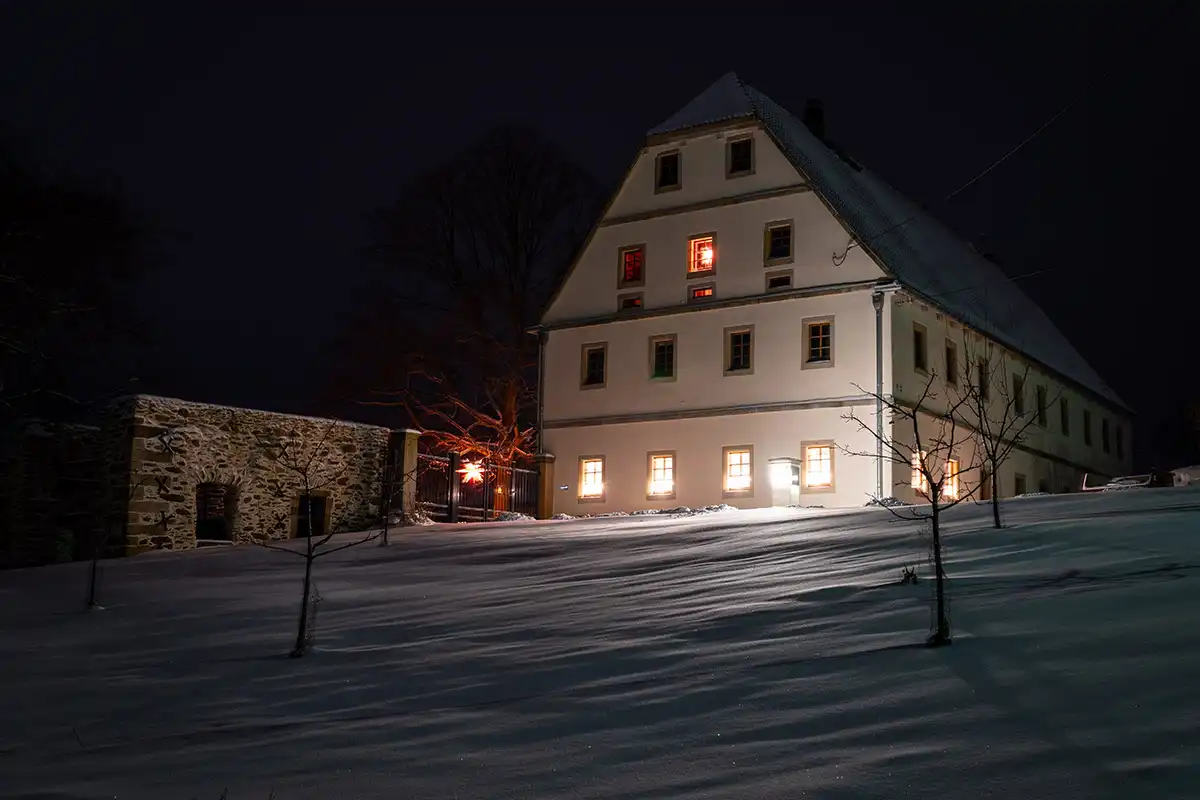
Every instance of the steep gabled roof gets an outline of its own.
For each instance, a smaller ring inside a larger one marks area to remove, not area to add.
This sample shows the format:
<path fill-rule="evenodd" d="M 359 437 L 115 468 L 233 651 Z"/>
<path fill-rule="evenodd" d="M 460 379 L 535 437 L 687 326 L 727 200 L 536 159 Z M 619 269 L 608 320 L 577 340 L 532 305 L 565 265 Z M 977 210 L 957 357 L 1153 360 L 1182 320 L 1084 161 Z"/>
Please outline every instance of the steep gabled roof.
<path fill-rule="evenodd" d="M 763 93 L 741 82 L 734 73 L 728 73 L 664 122 L 647 132 L 651 136 L 678 132 L 703 125 L 745 117 L 756 117 L 795 167 L 809 180 L 816 192 L 850 230 L 853 236 L 898 282 L 942 310 L 1015 351 L 1026 355 L 1124 409 L 1128 408 L 1076 350 L 1039 307 L 996 266 L 917 205 L 868 170 L 843 158 L 810 132 L 802 122 Z"/>

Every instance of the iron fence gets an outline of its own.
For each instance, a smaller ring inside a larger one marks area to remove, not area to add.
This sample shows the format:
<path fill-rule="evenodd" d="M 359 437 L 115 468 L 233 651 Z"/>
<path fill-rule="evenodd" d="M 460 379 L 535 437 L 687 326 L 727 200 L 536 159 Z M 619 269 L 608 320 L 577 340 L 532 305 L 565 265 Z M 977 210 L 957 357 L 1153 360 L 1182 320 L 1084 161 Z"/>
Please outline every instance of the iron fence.
<path fill-rule="evenodd" d="M 537 512 L 538 475 L 536 471 L 512 466 L 465 461 L 455 455 L 447 456 L 419 454 L 416 481 L 416 500 L 434 520 L 451 522 L 486 521 L 495 519 L 505 512 L 535 516 Z"/>

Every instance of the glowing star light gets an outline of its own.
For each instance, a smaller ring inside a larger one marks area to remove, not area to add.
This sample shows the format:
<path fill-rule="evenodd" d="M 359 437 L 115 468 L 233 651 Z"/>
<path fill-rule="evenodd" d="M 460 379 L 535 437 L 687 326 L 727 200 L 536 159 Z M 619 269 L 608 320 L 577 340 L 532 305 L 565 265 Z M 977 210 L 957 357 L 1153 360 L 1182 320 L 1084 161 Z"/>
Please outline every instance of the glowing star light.
<path fill-rule="evenodd" d="M 483 470 L 483 465 L 476 462 L 464 462 L 458 472 L 463 482 L 469 484 L 482 483 L 484 479 Z"/>

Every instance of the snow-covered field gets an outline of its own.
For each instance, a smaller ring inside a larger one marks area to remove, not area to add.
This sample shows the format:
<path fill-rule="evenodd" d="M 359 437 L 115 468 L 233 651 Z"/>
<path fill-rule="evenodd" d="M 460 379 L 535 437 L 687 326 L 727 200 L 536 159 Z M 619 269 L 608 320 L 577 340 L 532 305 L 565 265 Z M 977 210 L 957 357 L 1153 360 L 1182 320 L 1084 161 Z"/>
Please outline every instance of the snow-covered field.
<path fill-rule="evenodd" d="M 86 564 L 0 574 L 0 797 L 206 799 L 307 798 L 721 798 L 1200 798 L 1200 489 L 1171 489 L 1009 501 L 1007 530 L 988 531 L 986 506 L 952 511 L 947 542 L 956 643 L 939 651 L 920 648 L 929 620 L 929 584 L 898 585 L 902 567 L 924 561 L 914 527 L 883 510 L 726 512 L 687 518 L 638 517 L 408 529 L 389 546 L 351 549 L 318 563 L 317 649 L 304 660 L 286 659 L 298 610 L 301 560 L 251 547 L 149 555 L 105 564 L 102 612 L 81 613 Z"/>

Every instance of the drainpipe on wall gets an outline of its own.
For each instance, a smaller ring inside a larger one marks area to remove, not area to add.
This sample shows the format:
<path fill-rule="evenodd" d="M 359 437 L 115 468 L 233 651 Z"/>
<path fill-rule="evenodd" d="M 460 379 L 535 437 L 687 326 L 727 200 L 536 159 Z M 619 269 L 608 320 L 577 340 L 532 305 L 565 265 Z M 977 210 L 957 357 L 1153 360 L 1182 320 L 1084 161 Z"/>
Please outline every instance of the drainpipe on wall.
<path fill-rule="evenodd" d="M 884 429 L 883 418 L 884 376 L 883 313 L 886 295 L 895 292 L 899 287 L 896 283 L 878 286 L 872 293 L 872 304 L 875 310 L 876 366 L 876 384 L 875 388 L 876 402 L 876 497 L 882 499 L 884 495 L 884 472 L 883 459 Z"/>
<path fill-rule="evenodd" d="M 536 452 L 540 454 L 544 452 L 544 394 L 545 372 L 545 347 L 548 336 L 546 330 L 537 327 L 529 332 L 538 337 L 538 359 L 536 423 L 537 438 L 536 443 Z"/>

